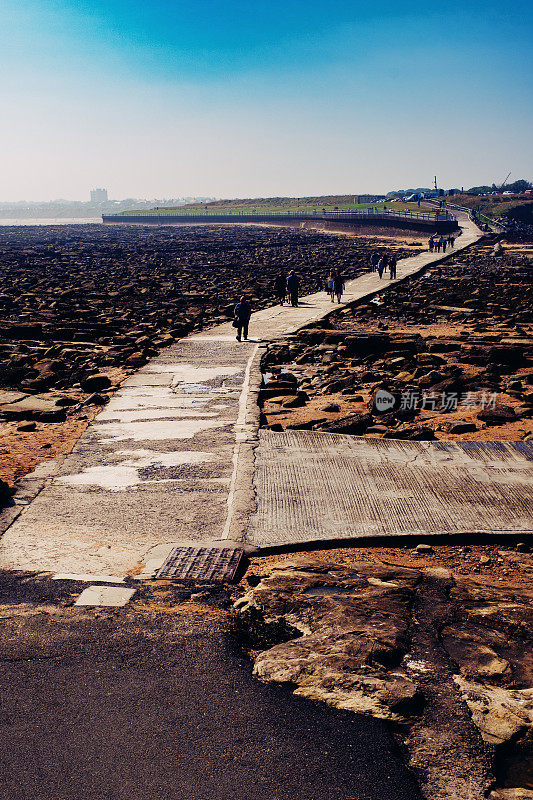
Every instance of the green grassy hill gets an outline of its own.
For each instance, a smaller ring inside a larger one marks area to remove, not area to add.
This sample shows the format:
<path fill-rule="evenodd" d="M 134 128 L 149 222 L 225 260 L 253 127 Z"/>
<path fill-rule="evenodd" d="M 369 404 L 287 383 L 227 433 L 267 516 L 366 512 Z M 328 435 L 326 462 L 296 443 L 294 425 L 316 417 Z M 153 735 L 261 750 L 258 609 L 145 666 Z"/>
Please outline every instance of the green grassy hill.
<path fill-rule="evenodd" d="M 447 198 L 450 202 L 456 205 L 467 207 L 494 219 L 505 215 L 514 209 L 533 204 L 533 196 L 529 195 L 500 195 L 474 196 L 458 194 L 451 197 Z"/>
<path fill-rule="evenodd" d="M 315 211 L 319 213 L 324 209 L 329 212 L 338 210 L 343 211 L 353 209 L 364 210 L 369 208 L 386 209 L 399 211 L 404 210 L 417 212 L 428 213 L 428 208 L 418 208 L 417 203 L 388 202 L 362 203 L 354 202 L 354 195 L 327 196 L 292 198 L 281 197 L 225 200 L 220 200 L 204 204 L 196 203 L 177 208 L 171 207 L 157 208 L 142 213 L 155 215 L 160 214 L 171 214 L 180 215 L 194 213 L 263 213 L 306 212 L 311 213 Z M 125 214 L 137 214 L 140 212 L 132 211 Z"/>

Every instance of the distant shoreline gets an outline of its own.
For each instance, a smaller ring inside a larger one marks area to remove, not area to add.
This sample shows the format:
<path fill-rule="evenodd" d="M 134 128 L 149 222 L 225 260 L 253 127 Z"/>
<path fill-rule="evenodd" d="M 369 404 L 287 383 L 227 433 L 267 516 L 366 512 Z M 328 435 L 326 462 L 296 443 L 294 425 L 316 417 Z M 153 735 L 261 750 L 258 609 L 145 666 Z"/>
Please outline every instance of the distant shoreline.
<path fill-rule="evenodd" d="M 57 217 L 59 218 L 0 218 L 0 227 L 27 226 L 43 226 L 64 225 L 97 224 L 102 224 L 101 217 L 83 218 Z"/>

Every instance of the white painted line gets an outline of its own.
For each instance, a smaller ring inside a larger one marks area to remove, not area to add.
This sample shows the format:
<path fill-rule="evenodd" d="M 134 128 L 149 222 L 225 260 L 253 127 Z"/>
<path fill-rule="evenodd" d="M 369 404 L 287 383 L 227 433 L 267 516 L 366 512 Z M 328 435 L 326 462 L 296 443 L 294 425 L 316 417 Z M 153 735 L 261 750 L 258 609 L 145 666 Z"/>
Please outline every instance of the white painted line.
<path fill-rule="evenodd" d="M 228 512 L 221 539 L 226 541 L 229 537 L 231 524 L 233 516 L 233 502 L 238 469 L 240 450 L 242 439 L 242 432 L 246 419 L 247 402 L 250 378 L 251 367 L 260 344 L 256 344 L 248 361 L 246 366 L 243 384 L 239 401 L 239 414 L 234 428 L 236 440 L 233 453 L 233 468 L 228 497 L 227 500 Z"/>

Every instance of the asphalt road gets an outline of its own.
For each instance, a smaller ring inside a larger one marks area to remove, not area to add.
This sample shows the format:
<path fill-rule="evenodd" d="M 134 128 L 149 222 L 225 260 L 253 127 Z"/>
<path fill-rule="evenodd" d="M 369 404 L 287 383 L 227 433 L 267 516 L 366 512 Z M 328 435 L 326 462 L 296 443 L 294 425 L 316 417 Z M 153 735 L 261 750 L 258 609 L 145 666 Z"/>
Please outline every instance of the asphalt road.
<path fill-rule="evenodd" d="M 384 724 L 293 696 L 287 688 L 262 684 L 252 677 L 249 663 L 227 633 L 225 614 L 176 613 L 182 606 L 138 602 L 119 610 L 84 610 L 64 606 L 70 587 L 53 587 L 56 597 L 31 598 L 33 581 L 7 590 L 9 602 L 0 606 L 4 630 L 0 645 L 0 664 L 3 700 L 0 722 L 0 798 L 14 800 L 262 800 L 421 800 L 419 793 Z"/>

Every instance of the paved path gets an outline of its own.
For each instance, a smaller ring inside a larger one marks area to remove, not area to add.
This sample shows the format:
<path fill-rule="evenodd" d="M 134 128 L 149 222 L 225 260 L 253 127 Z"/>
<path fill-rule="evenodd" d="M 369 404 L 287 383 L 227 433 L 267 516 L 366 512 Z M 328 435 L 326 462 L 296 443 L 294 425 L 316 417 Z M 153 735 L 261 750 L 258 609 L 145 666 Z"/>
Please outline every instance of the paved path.
<path fill-rule="evenodd" d="M 246 525 L 255 504 L 253 491 L 254 449 L 257 445 L 258 416 L 256 398 L 260 380 L 259 362 L 262 341 L 282 337 L 332 311 L 328 296 L 323 292 L 305 297 L 298 308 L 274 306 L 252 315 L 251 334 L 258 338 L 237 345 L 229 322 L 177 342 L 123 383 L 106 408 L 96 418 L 39 494 L 10 525 L 0 541 L 0 569 L 120 575 L 138 572 L 141 562 L 153 567 L 178 543 L 243 541 Z M 344 305 L 385 288 L 393 282 L 369 273 L 347 284 Z M 440 255 L 426 252 L 398 262 L 398 281 L 442 259 Z M 480 232 L 465 216 L 455 252 L 480 239 Z"/>

